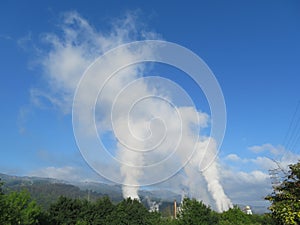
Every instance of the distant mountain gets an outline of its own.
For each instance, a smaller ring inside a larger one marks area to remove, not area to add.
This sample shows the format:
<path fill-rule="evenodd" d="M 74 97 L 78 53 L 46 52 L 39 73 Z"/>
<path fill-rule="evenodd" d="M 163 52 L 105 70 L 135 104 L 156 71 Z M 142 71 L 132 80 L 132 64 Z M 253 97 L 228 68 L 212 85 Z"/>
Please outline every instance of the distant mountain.
<path fill-rule="evenodd" d="M 115 184 L 109 184 L 93 182 L 80 182 L 72 183 L 62 180 L 49 178 L 33 177 L 24 176 L 26 177 L 12 176 L 0 173 L 1 180 L 4 181 L 4 191 L 18 191 L 24 189 L 28 190 L 34 200 L 44 208 L 46 209 L 62 195 L 68 197 L 72 198 L 87 199 L 93 201 L 104 196 L 108 196 L 111 200 L 111 201 L 116 203 L 123 200 L 122 193 L 122 189 L 121 185 Z M 175 200 L 179 203 L 182 196 L 169 190 L 140 190 L 139 195 L 142 203 L 149 208 L 152 203 L 155 202 L 159 205 L 160 210 L 163 211 L 163 214 L 168 215 L 172 213 L 173 201 Z M 267 206 L 251 206 L 253 213 L 257 213 L 259 214 L 268 212 Z M 238 205 L 242 210 L 246 205 L 239 204 Z"/>
<path fill-rule="evenodd" d="M 72 198 L 87 199 L 94 200 L 105 195 L 103 194 L 86 190 L 82 190 L 78 187 L 68 183 L 64 181 L 48 178 L 30 177 L 25 177 L 11 176 L 3 174 L 0 174 L 0 178 L 4 181 L 4 191 L 8 192 L 13 191 L 28 190 L 32 198 L 40 205 L 45 209 L 49 207 L 51 203 L 55 202 L 61 195 Z"/>
<path fill-rule="evenodd" d="M 112 201 L 114 202 L 118 202 L 122 200 L 123 200 L 122 194 L 122 190 L 120 185 L 113 184 L 109 184 L 92 182 L 79 182 L 75 183 L 71 183 L 74 185 L 80 188 L 80 190 L 95 193 L 101 194 L 103 196 L 109 196 Z"/>
<path fill-rule="evenodd" d="M 83 182 L 71 183 L 66 181 L 49 178 L 33 177 L 27 177 L 12 176 L 0 173 L 0 177 L 4 183 L 4 189 L 6 192 L 13 191 L 28 190 L 34 200 L 44 208 L 46 209 L 62 195 L 68 197 L 72 198 L 87 199 L 93 201 L 100 197 L 107 196 L 114 202 L 123 201 L 121 185 L 90 182 Z M 166 190 L 157 190 L 151 191 L 145 190 L 141 190 L 139 194 L 140 194 L 141 201 L 146 207 L 150 207 L 149 204 L 154 201 L 162 206 L 162 209 L 171 205 L 174 200 L 180 201 L 180 195 L 174 193 Z"/>

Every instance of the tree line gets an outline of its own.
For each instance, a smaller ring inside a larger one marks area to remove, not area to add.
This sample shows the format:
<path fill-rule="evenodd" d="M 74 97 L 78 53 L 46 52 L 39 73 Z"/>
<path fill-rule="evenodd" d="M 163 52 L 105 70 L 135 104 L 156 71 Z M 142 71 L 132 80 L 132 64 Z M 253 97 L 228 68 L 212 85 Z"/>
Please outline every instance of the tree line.
<path fill-rule="evenodd" d="M 26 225 L 36 224 L 47 225 L 133 225 L 197 225 L 270 225 L 274 224 L 283 225 L 293 225 L 300 224 L 300 163 L 290 166 L 290 171 L 288 175 L 281 185 L 275 187 L 274 192 L 265 198 L 271 202 L 271 214 L 257 215 L 247 215 L 237 207 L 232 208 L 227 211 L 220 213 L 214 211 L 203 203 L 193 199 L 184 199 L 176 219 L 169 216 L 167 218 L 158 212 L 150 212 L 139 200 L 125 199 L 115 204 L 106 196 L 98 198 L 96 201 L 89 201 L 85 199 L 79 199 L 62 196 L 58 198 L 56 202 L 52 203 L 48 209 L 44 209 L 32 199 L 28 191 L 13 191 L 8 193 L 4 193 L 2 188 L 3 184 L 0 179 L 0 225 L 15 225 L 19 224 Z"/>

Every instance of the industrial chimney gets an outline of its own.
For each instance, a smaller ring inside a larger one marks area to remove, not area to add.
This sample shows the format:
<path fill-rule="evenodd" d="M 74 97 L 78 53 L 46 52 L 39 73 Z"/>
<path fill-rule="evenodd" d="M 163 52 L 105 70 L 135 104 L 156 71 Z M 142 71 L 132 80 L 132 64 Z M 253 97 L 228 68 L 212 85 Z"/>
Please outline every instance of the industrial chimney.
<path fill-rule="evenodd" d="M 177 207 L 176 198 L 174 201 L 174 217 L 176 220 L 177 216 Z"/>

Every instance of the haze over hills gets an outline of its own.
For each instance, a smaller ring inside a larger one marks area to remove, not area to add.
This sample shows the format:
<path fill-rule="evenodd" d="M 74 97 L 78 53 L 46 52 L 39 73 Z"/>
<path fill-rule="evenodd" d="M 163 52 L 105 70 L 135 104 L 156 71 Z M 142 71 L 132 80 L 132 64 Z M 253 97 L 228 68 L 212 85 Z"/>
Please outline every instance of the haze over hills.
<path fill-rule="evenodd" d="M 67 181 L 50 178 L 34 177 L 30 177 L 26 176 L 22 177 L 18 176 L 12 176 L 0 173 L 0 177 L 4 184 L 4 190 L 8 192 L 13 191 L 28 190 L 34 200 L 44 208 L 46 209 L 62 195 L 68 197 L 73 198 L 86 199 L 92 201 L 104 196 L 108 196 L 115 203 L 120 201 L 123 199 L 121 185 L 115 184 L 110 184 L 91 182 L 81 182 L 71 183 Z M 161 210 L 173 204 L 174 198 L 178 202 L 182 201 L 180 195 L 168 190 L 156 190 L 152 191 L 144 190 L 140 190 L 140 198 L 142 203 L 149 208 L 149 201 L 153 202 L 154 201 L 161 205 Z"/>
<path fill-rule="evenodd" d="M 4 191 L 11 191 L 28 190 L 34 200 L 44 208 L 46 209 L 62 195 L 68 197 L 73 198 L 86 199 L 92 201 L 107 195 L 112 201 L 116 203 L 122 200 L 122 189 L 121 185 L 92 182 L 79 182 L 73 183 L 63 180 L 55 179 L 51 178 L 35 177 L 23 176 L 25 177 L 7 175 L 0 173 L 0 177 L 4 184 Z M 170 190 L 160 189 L 153 190 L 140 190 L 139 194 L 142 203 L 149 209 L 152 201 L 159 204 L 160 210 L 166 213 L 170 213 L 174 199 L 179 203 L 181 200 L 181 195 Z M 252 211 L 255 213 L 263 213 L 267 212 L 266 207 L 256 206 L 252 206 Z M 237 204 L 241 209 L 246 206 L 242 204 Z"/>

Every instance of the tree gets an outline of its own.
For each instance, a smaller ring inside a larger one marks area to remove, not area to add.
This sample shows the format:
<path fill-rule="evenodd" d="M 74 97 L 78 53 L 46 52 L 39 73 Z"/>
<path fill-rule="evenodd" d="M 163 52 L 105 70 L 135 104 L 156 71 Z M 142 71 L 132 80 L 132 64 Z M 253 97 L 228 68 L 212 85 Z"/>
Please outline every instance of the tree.
<path fill-rule="evenodd" d="M 300 161 L 296 164 L 288 166 L 290 169 L 288 175 L 280 185 L 274 188 L 274 192 L 266 197 L 266 200 L 269 200 L 271 202 L 271 206 L 268 208 L 272 211 L 272 216 L 274 217 L 278 224 L 285 225 L 295 225 L 300 224 Z"/>
<path fill-rule="evenodd" d="M 199 225 L 197 224 L 206 225 L 213 225 L 218 223 L 218 218 L 217 213 L 211 210 L 210 207 L 206 206 L 203 202 L 200 202 L 195 199 L 190 200 L 192 199 L 185 198 L 182 204 L 180 212 L 178 214 L 178 224 L 181 225 L 187 225 L 185 224 L 194 225 Z"/>
<path fill-rule="evenodd" d="M 86 200 L 72 199 L 67 197 L 61 196 L 57 201 L 57 202 L 51 205 L 49 211 L 49 217 L 52 224 L 73 224 L 82 225 L 87 224 L 100 225 L 111 224 L 111 220 L 116 218 L 111 216 L 116 207 L 112 203 L 108 197 L 104 197 L 99 199 L 95 202 L 90 202 Z"/>
<path fill-rule="evenodd" d="M 4 199 L 3 197 L 4 195 L 2 187 L 3 187 L 3 182 L 1 181 L 1 177 L 0 180 L 0 221 L 1 223 L 2 214 L 3 216 L 5 207 L 4 203 Z"/>
<path fill-rule="evenodd" d="M 98 198 L 96 202 L 90 202 L 86 200 L 81 200 L 81 212 L 79 216 L 80 220 L 76 223 L 80 224 L 88 224 L 99 225 L 110 224 L 110 216 L 116 207 L 113 204 L 107 196 L 104 197 L 99 199 Z"/>
<path fill-rule="evenodd" d="M 0 177 L 0 195 L 3 195 L 4 193 L 2 188 L 4 184 L 1 179 Z"/>
<path fill-rule="evenodd" d="M 52 224 L 76 224 L 77 221 L 80 221 L 80 216 L 82 211 L 81 202 L 79 199 L 73 199 L 62 196 L 57 200 L 57 202 L 51 205 L 49 211 L 49 216 Z"/>
<path fill-rule="evenodd" d="M 3 193 L 1 196 L 1 207 L 0 224 L 8 224 L 6 225 L 15 224 L 22 224 L 26 225 L 37 224 L 39 223 L 39 218 L 41 214 L 41 209 L 36 203 L 36 202 L 31 200 L 29 193 L 25 191 L 20 191 L 22 192 L 12 192 L 8 194 L 4 195 Z"/>
<path fill-rule="evenodd" d="M 252 215 L 248 215 L 242 211 L 236 206 L 234 206 L 234 207 L 220 214 L 220 224 L 223 225 L 245 225 L 252 225 L 253 223 L 253 217 Z"/>
<path fill-rule="evenodd" d="M 117 204 L 115 209 L 111 216 L 111 223 L 109 224 L 119 225 L 123 225 L 127 224 L 134 225 L 142 225 L 151 224 L 150 219 L 150 213 L 139 201 L 135 199 L 133 201 L 130 197 Z"/>

